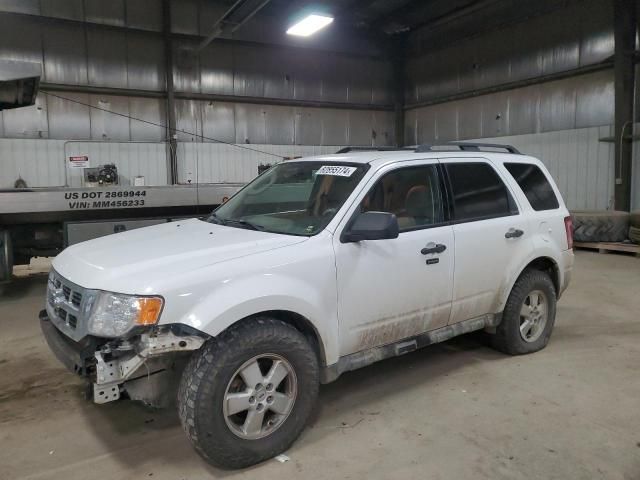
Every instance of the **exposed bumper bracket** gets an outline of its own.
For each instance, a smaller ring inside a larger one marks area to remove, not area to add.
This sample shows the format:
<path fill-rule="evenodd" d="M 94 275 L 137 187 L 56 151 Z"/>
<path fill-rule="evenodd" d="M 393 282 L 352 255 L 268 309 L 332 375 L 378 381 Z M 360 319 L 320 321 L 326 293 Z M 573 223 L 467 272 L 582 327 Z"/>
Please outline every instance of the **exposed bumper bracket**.
<path fill-rule="evenodd" d="M 172 362 L 172 357 L 165 354 L 196 350 L 204 343 L 205 339 L 198 336 L 178 336 L 170 331 L 159 333 L 143 334 L 132 350 L 119 357 L 106 360 L 104 351 L 95 351 L 96 367 L 96 382 L 93 386 L 94 403 L 106 403 L 119 399 L 122 391 L 126 390 L 126 382 L 132 380 L 157 373 L 169 367 Z"/>

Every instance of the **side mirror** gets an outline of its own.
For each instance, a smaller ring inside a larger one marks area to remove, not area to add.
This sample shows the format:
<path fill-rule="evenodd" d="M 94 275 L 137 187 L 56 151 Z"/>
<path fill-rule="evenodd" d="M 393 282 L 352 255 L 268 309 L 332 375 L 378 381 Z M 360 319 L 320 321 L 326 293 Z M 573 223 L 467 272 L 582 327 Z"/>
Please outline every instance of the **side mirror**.
<path fill-rule="evenodd" d="M 349 228 L 342 234 L 341 239 L 343 243 L 359 242 L 365 240 L 372 240 L 393 239 L 398 237 L 399 233 L 399 228 L 397 218 L 393 213 L 369 211 L 358 215 Z"/>

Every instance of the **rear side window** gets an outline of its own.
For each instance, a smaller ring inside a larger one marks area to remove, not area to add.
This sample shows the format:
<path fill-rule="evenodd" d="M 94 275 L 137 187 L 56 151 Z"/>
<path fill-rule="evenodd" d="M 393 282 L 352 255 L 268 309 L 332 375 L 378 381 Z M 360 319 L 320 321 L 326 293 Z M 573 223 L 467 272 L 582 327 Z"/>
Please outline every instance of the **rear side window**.
<path fill-rule="evenodd" d="M 483 163 L 453 163 L 445 165 L 450 181 L 452 192 L 455 222 L 470 221 L 511 215 L 517 213 L 517 207 L 503 182 L 497 173 L 490 165 Z"/>
<path fill-rule="evenodd" d="M 544 174 L 538 166 L 530 164 L 512 163 L 504 163 L 505 167 L 514 178 L 523 191 L 533 209 L 537 211 L 557 209 L 559 204 L 551 185 Z"/>

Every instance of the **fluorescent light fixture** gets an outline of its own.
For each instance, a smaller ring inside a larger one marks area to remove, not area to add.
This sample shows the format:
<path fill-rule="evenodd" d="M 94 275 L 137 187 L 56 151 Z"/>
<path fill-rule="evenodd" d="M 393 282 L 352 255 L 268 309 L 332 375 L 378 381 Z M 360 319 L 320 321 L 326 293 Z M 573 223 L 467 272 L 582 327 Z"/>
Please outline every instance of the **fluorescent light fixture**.
<path fill-rule="evenodd" d="M 290 35 L 301 36 L 305 37 L 309 36 L 332 23 L 334 19 L 328 16 L 322 15 L 311 14 L 289 28 L 286 33 Z"/>

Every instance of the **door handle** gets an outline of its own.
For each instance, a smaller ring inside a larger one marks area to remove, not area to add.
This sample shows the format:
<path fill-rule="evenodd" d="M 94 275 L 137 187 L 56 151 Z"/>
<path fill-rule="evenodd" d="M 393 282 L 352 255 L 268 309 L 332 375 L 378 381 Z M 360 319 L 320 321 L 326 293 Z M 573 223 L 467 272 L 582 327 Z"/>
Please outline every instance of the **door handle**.
<path fill-rule="evenodd" d="M 431 241 L 426 247 L 421 250 L 421 254 L 425 255 L 435 253 L 441 253 L 445 251 L 447 247 L 443 244 L 435 244 Z"/>
<path fill-rule="evenodd" d="M 505 238 L 509 239 L 510 238 L 516 238 L 521 237 L 524 233 L 524 231 L 519 229 L 511 228 L 505 233 Z"/>

